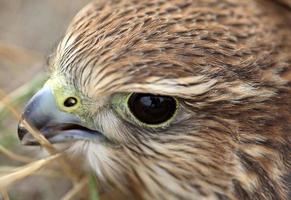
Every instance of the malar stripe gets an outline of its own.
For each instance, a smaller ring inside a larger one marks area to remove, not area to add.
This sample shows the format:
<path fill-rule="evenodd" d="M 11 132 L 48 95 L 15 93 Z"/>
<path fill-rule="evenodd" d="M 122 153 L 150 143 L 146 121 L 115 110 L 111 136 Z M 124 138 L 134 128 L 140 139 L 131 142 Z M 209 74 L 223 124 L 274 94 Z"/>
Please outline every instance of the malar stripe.
<path fill-rule="evenodd" d="M 248 155 L 245 153 L 241 151 L 236 152 L 236 153 L 240 159 L 244 167 L 248 170 L 255 172 L 258 176 L 257 176 L 260 181 L 261 187 L 265 194 L 268 194 L 269 199 L 272 200 L 276 200 L 281 199 L 275 186 L 273 180 L 269 177 L 267 172 L 262 167 L 259 163 L 254 160 Z"/>
<path fill-rule="evenodd" d="M 218 200 L 230 200 L 230 198 L 223 194 L 216 192 L 215 191 L 215 195 L 216 195 Z"/>
<path fill-rule="evenodd" d="M 246 191 L 242 186 L 240 182 L 237 180 L 235 179 L 232 181 L 236 195 L 239 198 L 237 199 L 244 200 L 253 200 Z"/>

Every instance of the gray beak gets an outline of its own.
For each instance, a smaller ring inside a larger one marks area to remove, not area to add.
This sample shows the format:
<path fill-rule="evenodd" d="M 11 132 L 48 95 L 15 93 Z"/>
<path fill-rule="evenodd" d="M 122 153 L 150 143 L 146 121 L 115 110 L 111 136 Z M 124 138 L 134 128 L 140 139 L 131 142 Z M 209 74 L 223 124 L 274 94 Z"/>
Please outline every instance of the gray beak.
<path fill-rule="evenodd" d="M 98 131 L 87 128 L 82 122 L 79 117 L 72 114 L 60 111 L 57 106 L 55 99 L 51 90 L 49 87 L 45 87 L 38 92 L 38 93 L 34 95 L 25 108 L 18 126 L 18 135 L 21 142 L 25 145 L 39 145 L 38 143 L 22 124 L 23 118 L 34 128 L 39 131 L 52 143 L 60 143 L 77 140 L 96 140 L 105 139 L 103 135 Z"/>

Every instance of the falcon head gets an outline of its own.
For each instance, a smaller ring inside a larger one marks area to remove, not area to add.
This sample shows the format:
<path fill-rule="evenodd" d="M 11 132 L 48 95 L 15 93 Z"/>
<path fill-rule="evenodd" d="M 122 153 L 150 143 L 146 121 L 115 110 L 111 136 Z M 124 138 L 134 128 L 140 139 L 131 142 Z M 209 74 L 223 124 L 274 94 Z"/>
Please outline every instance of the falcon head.
<path fill-rule="evenodd" d="M 74 159 L 82 159 L 96 174 L 103 189 L 121 191 L 127 198 L 138 199 L 225 199 L 260 199 L 264 200 L 287 199 L 287 177 L 290 172 L 291 91 L 290 86 L 291 46 L 290 11 L 283 6 L 270 1 L 209 0 L 183 1 L 114 1 L 92 2 L 76 16 L 52 57 L 50 64 L 50 78 L 39 92 L 28 102 L 22 117 L 39 131 L 52 143 L 62 143 L 65 147 L 61 149 Z M 18 131 L 19 137 L 23 144 L 30 145 L 38 144 L 20 122 Z"/>

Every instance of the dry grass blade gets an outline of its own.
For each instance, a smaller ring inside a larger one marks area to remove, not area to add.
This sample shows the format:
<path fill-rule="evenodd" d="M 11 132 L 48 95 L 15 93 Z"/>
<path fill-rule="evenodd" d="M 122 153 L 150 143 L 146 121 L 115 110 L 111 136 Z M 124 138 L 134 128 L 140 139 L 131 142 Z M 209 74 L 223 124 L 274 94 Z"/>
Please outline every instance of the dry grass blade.
<path fill-rule="evenodd" d="M 74 187 L 67 193 L 66 194 L 61 200 L 70 200 L 74 197 L 81 191 L 85 188 L 88 183 L 88 177 L 84 177 L 78 184 L 74 185 Z"/>
<path fill-rule="evenodd" d="M 48 140 L 41 134 L 36 130 L 29 125 L 25 120 L 23 120 L 23 124 L 25 127 L 33 136 L 49 153 L 53 155 L 58 153 L 58 152 Z M 78 182 L 80 175 L 76 170 L 72 170 L 74 169 L 67 163 L 70 163 L 68 159 L 64 157 L 61 157 L 59 161 L 65 173 L 74 183 L 74 184 Z M 1 100 L 1 103 L 5 105 L 13 114 L 19 121 L 20 117 L 18 112 L 10 102 L 11 102 L 11 98 L 10 100 L 9 96 L 5 95 L 5 92 L 0 89 L 0 94 L 5 97 Z"/>
<path fill-rule="evenodd" d="M 41 176 L 49 178 L 58 178 L 63 177 L 63 173 L 62 175 L 59 171 L 52 169 L 43 169 L 34 173 L 35 176 Z M 0 176 L 6 175 L 7 174 L 12 173 L 18 170 L 19 168 L 20 167 L 10 166 L 1 166 L 0 169 Z"/>
<path fill-rule="evenodd" d="M 33 161 L 33 159 L 25 156 L 19 155 L 11 151 L 0 145 L 0 153 L 1 153 L 10 159 L 13 160 L 19 161 L 25 163 L 29 163 Z"/>
<path fill-rule="evenodd" d="M 29 133 L 33 135 L 33 136 L 41 145 L 42 146 L 49 152 L 52 154 L 56 154 L 57 152 L 57 151 L 53 146 L 39 131 L 35 129 L 31 126 L 30 126 L 28 122 L 24 119 L 22 122 L 22 123 L 26 129 L 27 129 Z"/>
<path fill-rule="evenodd" d="M 6 190 L 0 190 L 0 200 L 2 200 L 1 195 L 3 196 L 3 200 L 9 200 L 10 199 L 8 194 Z"/>
<path fill-rule="evenodd" d="M 52 155 L 58 153 L 58 152 L 48 140 L 38 131 L 29 125 L 26 120 L 23 120 L 22 122 L 25 127 L 28 131 L 28 132 L 32 134 L 35 139 Z M 66 174 L 74 183 L 75 184 L 77 183 L 81 176 L 78 171 L 74 170 L 68 163 L 70 163 L 68 159 L 64 156 L 59 158 L 59 161 L 63 169 Z"/>
<path fill-rule="evenodd" d="M 22 179 L 34 173 L 41 168 L 46 166 L 52 162 L 62 156 L 60 155 L 62 154 L 57 154 L 47 158 L 36 161 L 32 163 L 25 165 L 27 166 L 20 167 L 14 172 L 0 177 L 0 190 L 4 190 L 17 181 Z"/>

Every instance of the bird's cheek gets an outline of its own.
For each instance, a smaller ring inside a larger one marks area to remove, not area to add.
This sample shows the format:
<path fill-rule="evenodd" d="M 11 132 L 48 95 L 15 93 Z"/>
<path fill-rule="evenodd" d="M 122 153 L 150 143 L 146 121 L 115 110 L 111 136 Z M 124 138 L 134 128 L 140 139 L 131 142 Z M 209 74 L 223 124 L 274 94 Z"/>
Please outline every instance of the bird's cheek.
<path fill-rule="evenodd" d="M 105 136 L 105 137 L 116 144 L 120 144 L 128 142 L 129 138 L 130 138 L 131 132 L 128 127 L 120 117 L 113 111 L 109 109 L 105 109 L 98 113 L 98 114 L 95 118 L 95 127 L 102 132 Z"/>

